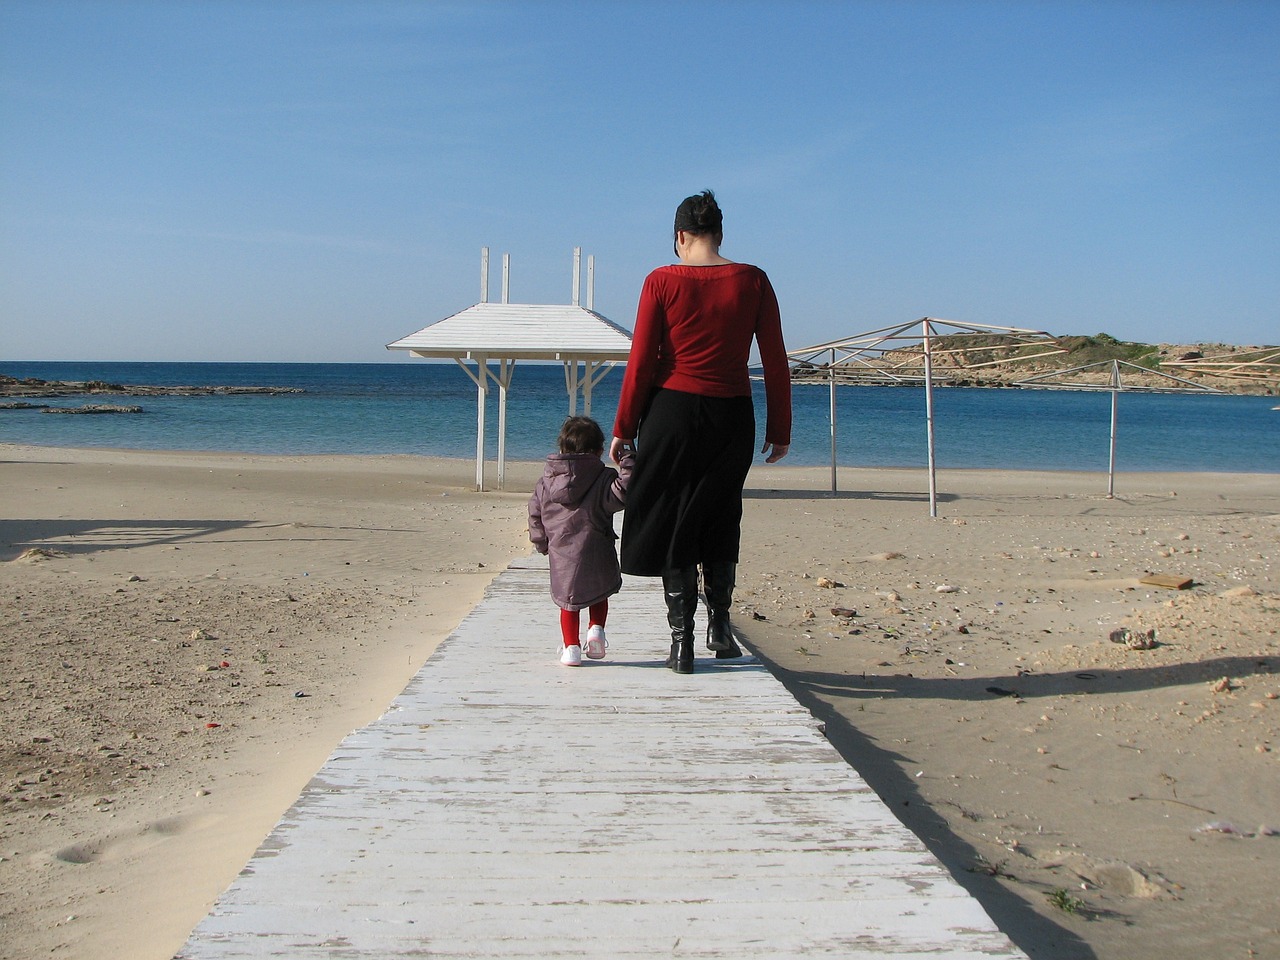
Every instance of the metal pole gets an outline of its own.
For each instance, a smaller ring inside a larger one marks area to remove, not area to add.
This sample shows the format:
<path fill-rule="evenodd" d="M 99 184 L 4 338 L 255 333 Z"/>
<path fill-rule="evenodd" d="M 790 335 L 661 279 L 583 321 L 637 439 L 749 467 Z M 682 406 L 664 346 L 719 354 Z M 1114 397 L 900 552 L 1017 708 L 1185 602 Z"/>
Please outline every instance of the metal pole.
<path fill-rule="evenodd" d="M 503 491 L 505 482 L 506 436 L 506 425 L 508 386 L 510 379 L 509 365 L 515 362 L 504 358 L 499 361 L 499 401 L 498 424 L 497 477 L 497 488 Z"/>
<path fill-rule="evenodd" d="M 488 374 L 486 358 L 480 356 L 477 360 L 478 367 L 477 422 L 476 485 L 478 491 L 484 492 L 484 454 L 485 432 L 485 402 L 487 391 L 487 382 Z"/>
<path fill-rule="evenodd" d="M 932 378 L 931 341 L 931 323 L 926 317 L 923 321 L 923 334 L 926 406 L 928 458 L 928 475 L 930 514 L 931 518 L 937 518 L 937 503 L 935 457 L 935 447 Z"/>
<path fill-rule="evenodd" d="M 594 310 L 594 255 L 589 255 L 587 262 L 587 310 Z"/>
<path fill-rule="evenodd" d="M 502 300 L 500 301 L 504 304 L 509 303 L 510 259 L 509 253 L 504 253 L 503 258 Z"/>
<path fill-rule="evenodd" d="M 1113 358 L 1112 365 L 1112 378 L 1110 433 L 1108 484 L 1108 499 L 1114 498 L 1114 482 L 1116 454 L 1118 396 L 1121 384 L 1118 364 Z"/>
<path fill-rule="evenodd" d="M 488 302 L 489 261 L 489 247 L 482 247 L 481 266 L 481 302 Z"/>
<path fill-rule="evenodd" d="M 837 419 L 835 365 L 835 351 L 833 347 L 828 368 L 829 376 L 829 411 L 831 462 L 830 480 L 831 494 L 837 493 Z"/>

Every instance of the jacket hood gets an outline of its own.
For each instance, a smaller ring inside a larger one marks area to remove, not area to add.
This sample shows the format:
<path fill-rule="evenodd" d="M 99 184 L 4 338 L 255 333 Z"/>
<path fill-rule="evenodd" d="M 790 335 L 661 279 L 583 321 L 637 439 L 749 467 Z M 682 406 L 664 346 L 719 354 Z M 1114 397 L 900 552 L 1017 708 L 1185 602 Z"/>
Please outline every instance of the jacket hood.
<path fill-rule="evenodd" d="M 548 501 L 570 506 L 580 502 L 603 472 L 608 469 L 600 457 L 593 454 L 554 454 L 548 457 L 546 490 Z"/>

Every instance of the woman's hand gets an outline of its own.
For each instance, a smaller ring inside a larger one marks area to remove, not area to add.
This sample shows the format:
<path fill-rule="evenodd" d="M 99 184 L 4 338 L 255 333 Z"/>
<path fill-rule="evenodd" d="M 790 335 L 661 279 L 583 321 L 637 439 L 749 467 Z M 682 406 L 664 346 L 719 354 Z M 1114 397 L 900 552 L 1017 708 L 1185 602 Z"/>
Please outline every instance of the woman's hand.
<path fill-rule="evenodd" d="M 789 444 L 770 444 L 767 440 L 763 446 L 761 452 L 767 454 L 766 459 L 766 463 L 774 463 L 784 458 L 787 454 L 789 450 Z"/>
<path fill-rule="evenodd" d="M 611 440 L 609 451 L 609 457 L 615 463 L 620 463 L 623 453 L 631 449 L 631 441 L 616 437 Z"/>

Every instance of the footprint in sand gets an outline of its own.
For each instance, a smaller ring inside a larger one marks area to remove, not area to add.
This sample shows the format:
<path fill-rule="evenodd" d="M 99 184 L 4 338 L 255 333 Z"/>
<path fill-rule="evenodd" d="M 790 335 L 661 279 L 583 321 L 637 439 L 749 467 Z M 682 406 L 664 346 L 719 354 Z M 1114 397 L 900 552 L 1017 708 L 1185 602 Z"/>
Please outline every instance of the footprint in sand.
<path fill-rule="evenodd" d="M 81 865 L 107 861 L 152 847 L 169 837 L 180 835 L 199 828 L 216 820 L 214 816 L 203 814 L 190 814 L 161 819 L 146 825 L 137 831 L 121 833 L 69 845 L 54 852 L 53 859 L 64 863 Z"/>

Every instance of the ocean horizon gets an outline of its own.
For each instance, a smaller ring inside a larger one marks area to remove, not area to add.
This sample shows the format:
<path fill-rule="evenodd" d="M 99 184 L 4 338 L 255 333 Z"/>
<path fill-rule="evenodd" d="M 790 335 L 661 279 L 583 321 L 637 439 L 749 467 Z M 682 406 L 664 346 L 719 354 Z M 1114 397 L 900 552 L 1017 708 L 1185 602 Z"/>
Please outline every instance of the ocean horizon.
<path fill-rule="evenodd" d="M 0 410 L 0 442 L 57 447 L 86 447 L 265 454 L 416 455 L 474 460 L 476 444 L 476 386 L 456 364 L 419 361 L 372 363 L 289 363 L 0 361 L 0 373 L 17 378 L 158 386 L 251 386 L 293 388 L 303 392 L 275 395 L 144 396 L 113 401 L 143 407 L 139 414 L 52 416 L 36 410 Z M 1111 392 L 1006 388 L 939 387 L 934 390 L 935 458 L 939 469 L 995 468 L 1018 470 L 1108 471 Z M 1122 392 L 1117 401 L 1116 469 L 1120 472 L 1183 471 L 1245 473 L 1280 473 L 1280 414 L 1275 397 Z M 845 386 L 837 389 L 837 463 L 843 467 L 914 467 L 927 463 L 925 392 L 920 386 Z M 551 452 L 568 404 L 562 365 L 521 362 L 516 368 L 508 399 L 507 460 L 540 460 Z M 825 384 L 793 385 L 794 428 L 788 465 L 827 465 L 831 462 L 830 394 Z M 623 373 L 619 365 L 593 389 L 592 414 L 609 434 Z M 486 403 L 486 457 L 497 457 L 497 388 Z M 41 399 L 53 406 L 81 406 L 105 401 L 101 395 Z M 756 382 L 757 446 L 763 439 L 763 386 Z"/>

